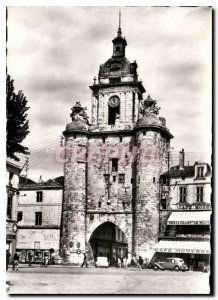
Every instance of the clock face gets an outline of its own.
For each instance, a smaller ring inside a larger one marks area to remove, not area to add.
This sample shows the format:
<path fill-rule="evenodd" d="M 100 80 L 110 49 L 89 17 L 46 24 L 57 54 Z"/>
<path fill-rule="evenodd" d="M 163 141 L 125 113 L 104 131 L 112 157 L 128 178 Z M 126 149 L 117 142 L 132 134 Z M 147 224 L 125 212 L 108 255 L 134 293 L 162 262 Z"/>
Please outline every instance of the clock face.
<path fill-rule="evenodd" d="M 118 97 L 116 96 L 112 96 L 109 100 L 109 106 L 112 107 L 117 107 L 119 105 L 120 101 Z"/>

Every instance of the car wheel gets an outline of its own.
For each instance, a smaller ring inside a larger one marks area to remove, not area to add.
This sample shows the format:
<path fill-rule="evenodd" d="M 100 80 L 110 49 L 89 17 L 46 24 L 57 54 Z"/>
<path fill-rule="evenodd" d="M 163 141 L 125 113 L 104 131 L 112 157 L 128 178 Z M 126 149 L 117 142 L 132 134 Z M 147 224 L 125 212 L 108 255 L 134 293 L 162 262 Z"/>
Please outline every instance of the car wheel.
<path fill-rule="evenodd" d="M 158 269 L 158 267 L 156 266 L 154 266 L 154 270 L 157 271 Z"/>
<path fill-rule="evenodd" d="M 180 270 L 178 266 L 175 266 L 174 270 L 177 271 L 179 271 Z"/>

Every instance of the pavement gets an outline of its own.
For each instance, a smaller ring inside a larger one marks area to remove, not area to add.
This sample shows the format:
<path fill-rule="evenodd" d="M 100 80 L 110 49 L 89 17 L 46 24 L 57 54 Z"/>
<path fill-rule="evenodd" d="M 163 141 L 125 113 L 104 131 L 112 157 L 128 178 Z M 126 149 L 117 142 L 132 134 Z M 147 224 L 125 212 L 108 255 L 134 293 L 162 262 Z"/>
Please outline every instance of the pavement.
<path fill-rule="evenodd" d="M 99 268 L 90 267 L 86 268 L 58 265 L 45 267 L 41 267 L 34 265 L 30 267 L 27 265 L 20 265 L 18 273 L 10 269 L 7 272 L 7 293 L 12 294 L 100 294 L 186 294 L 209 294 L 210 290 L 209 285 L 209 273 L 195 272 L 156 271 L 147 269 L 143 270 L 133 269 Z"/>

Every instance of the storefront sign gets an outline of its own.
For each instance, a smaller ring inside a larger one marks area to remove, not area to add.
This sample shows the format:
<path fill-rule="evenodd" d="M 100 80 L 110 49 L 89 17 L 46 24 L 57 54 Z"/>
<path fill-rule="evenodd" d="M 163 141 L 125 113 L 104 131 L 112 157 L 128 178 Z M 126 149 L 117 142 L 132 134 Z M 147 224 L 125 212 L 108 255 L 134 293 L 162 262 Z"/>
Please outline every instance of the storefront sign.
<path fill-rule="evenodd" d="M 210 225 L 210 222 L 208 221 L 168 221 L 168 223 L 167 221 L 168 225 Z"/>
<path fill-rule="evenodd" d="M 210 251 L 208 250 L 192 249 L 173 249 L 167 248 L 169 249 L 165 248 L 155 248 L 154 251 L 157 252 L 174 253 L 187 253 L 204 254 L 210 254 Z"/>

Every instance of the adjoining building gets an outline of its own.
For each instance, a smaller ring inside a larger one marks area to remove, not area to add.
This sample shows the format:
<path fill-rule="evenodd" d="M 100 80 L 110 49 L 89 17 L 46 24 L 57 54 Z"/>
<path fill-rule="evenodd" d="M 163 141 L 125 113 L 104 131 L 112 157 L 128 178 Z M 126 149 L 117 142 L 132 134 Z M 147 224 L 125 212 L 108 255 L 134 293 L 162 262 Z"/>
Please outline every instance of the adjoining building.
<path fill-rule="evenodd" d="M 100 65 L 98 77 L 90 88 L 92 92 L 92 105 L 91 122 L 89 123 L 85 108 L 78 102 L 73 106 L 71 116 L 72 122 L 66 126 L 64 133 L 66 145 L 66 159 L 64 169 L 64 192 L 61 233 L 61 255 L 66 263 L 79 264 L 85 251 L 90 262 L 95 261 L 97 256 L 106 256 L 111 264 L 117 254 L 130 260 L 134 254 L 149 258 L 151 247 L 157 243 L 159 234 L 159 178 L 161 174 L 167 171 L 167 156 L 172 136 L 166 126 L 165 118 L 158 117 L 159 111 L 156 101 L 149 96 L 144 101 L 143 96 L 145 89 L 142 83 L 138 78 L 136 61 L 131 63 L 125 56 L 127 41 L 122 35 L 121 28 L 118 28 L 117 36 L 113 40 L 113 54 L 104 64 Z"/>
<path fill-rule="evenodd" d="M 13 160 L 8 158 L 6 162 L 6 184 L 7 200 L 6 221 L 6 250 L 9 250 L 11 256 L 13 257 L 14 254 L 16 249 L 16 243 L 17 223 L 17 213 L 18 197 L 19 193 L 18 189 L 19 181 L 19 176 L 22 170 L 23 166 L 22 164 Z"/>
<path fill-rule="evenodd" d="M 177 256 L 184 258 L 185 262 L 190 266 L 192 265 L 195 270 L 201 270 L 209 264 L 210 254 L 210 235 L 211 213 L 211 169 L 208 163 L 202 162 L 196 162 L 191 166 L 185 166 L 185 153 L 183 149 L 180 153 L 179 165 L 173 167 L 167 172 L 161 175 L 160 180 L 161 184 L 160 211 L 160 231 L 159 242 L 154 248 L 156 252 L 156 257 Z"/>
<path fill-rule="evenodd" d="M 51 259 L 51 255 L 58 258 L 60 243 L 60 237 L 61 215 L 62 208 L 63 186 L 63 177 L 62 177 L 56 179 L 37 183 L 21 183 L 19 187 L 19 193 L 20 191 L 17 214 L 18 216 L 18 225 L 16 249 L 20 256 L 20 262 L 28 262 L 29 252 L 31 253 L 33 263 L 41 263 L 46 254 Z"/>

